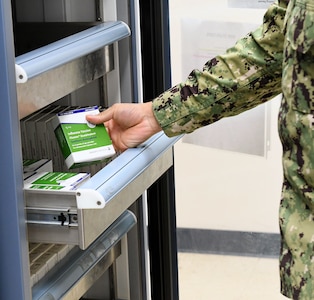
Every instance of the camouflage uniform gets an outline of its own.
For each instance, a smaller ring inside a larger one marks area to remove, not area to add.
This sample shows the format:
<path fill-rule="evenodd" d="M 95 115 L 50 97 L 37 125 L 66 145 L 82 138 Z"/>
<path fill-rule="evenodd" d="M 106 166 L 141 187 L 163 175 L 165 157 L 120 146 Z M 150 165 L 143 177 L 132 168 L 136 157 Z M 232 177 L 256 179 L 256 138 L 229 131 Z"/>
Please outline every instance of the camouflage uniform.
<path fill-rule="evenodd" d="M 222 118 L 235 115 L 271 99 L 282 92 L 283 96 L 279 116 L 279 132 L 283 147 L 283 162 L 284 178 L 280 208 L 280 227 L 282 238 L 280 262 L 281 286 L 282 293 L 291 299 L 314 300 L 314 294 L 314 146 L 314 44 L 314 0 L 280 0 L 269 8 L 264 17 L 263 25 L 239 41 L 223 55 L 214 58 L 206 63 L 202 71 L 194 70 L 189 76 L 186 82 L 177 85 L 162 94 L 152 102 L 155 115 L 166 134 L 170 136 L 191 132 L 198 128 L 214 122 Z"/>

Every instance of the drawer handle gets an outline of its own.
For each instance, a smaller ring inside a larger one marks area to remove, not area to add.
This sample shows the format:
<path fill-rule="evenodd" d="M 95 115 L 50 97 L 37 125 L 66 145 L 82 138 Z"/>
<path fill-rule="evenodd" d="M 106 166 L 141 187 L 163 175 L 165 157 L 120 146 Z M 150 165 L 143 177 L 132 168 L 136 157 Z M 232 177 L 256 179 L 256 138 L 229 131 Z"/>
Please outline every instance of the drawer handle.
<path fill-rule="evenodd" d="M 121 21 L 114 22 L 108 22 L 97 25 L 80 32 L 24 54 L 16 57 L 16 79 L 17 83 L 24 83 L 28 80 L 52 69 L 58 67 L 78 58 L 93 52 L 97 50 L 120 40 L 130 35 L 130 30 L 127 24 Z"/>

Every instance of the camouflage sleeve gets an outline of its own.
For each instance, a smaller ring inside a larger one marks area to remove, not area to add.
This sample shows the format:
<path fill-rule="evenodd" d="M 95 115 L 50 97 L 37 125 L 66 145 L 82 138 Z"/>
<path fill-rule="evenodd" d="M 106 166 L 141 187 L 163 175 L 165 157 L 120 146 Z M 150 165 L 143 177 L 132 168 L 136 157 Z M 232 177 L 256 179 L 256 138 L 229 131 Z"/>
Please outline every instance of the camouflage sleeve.
<path fill-rule="evenodd" d="M 172 136 L 184 133 L 189 133 L 200 127 L 210 124 L 224 117 L 233 116 L 267 101 L 281 93 L 281 83 L 283 39 L 282 28 L 288 0 L 282 0 L 271 6 L 267 11 L 264 17 L 263 24 L 255 31 L 241 39 L 223 55 L 217 56 L 205 64 L 202 71 L 193 70 L 186 81 L 171 88 L 153 100 L 153 110 L 156 118 L 166 134 Z"/>

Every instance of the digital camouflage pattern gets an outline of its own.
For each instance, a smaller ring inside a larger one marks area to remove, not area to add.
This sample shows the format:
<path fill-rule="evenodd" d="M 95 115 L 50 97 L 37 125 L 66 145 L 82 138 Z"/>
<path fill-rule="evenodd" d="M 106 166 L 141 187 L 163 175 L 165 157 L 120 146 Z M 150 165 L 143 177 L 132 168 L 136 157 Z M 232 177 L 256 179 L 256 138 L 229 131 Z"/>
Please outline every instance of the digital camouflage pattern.
<path fill-rule="evenodd" d="M 292 0 L 288 7 L 284 27 L 286 38 L 284 48 L 284 54 L 282 80 L 282 90 L 284 95 L 279 116 L 280 135 L 283 146 L 283 165 L 285 177 L 283 187 L 283 196 L 281 201 L 280 218 L 280 225 L 283 238 L 280 266 L 283 292 L 293 299 L 314 300 L 314 294 L 314 175 L 314 98 L 314 49 L 312 45 L 314 41 L 314 1 L 306 1 Z"/>
<path fill-rule="evenodd" d="M 206 63 L 202 71 L 194 70 L 189 76 L 186 82 L 177 85 L 162 94 L 153 101 L 154 114 L 167 135 L 171 136 L 191 132 L 198 128 L 212 123 L 222 118 L 235 115 L 271 99 L 279 93 L 283 94 L 279 115 L 279 133 L 283 147 L 283 162 L 284 178 L 280 208 L 280 228 L 282 237 L 280 261 L 281 290 L 284 295 L 294 300 L 314 300 L 314 128 L 314 0 L 281 0 L 272 5 L 265 14 L 263 25 L 254 32 L 239 40 L 235 46 L 227 51 L 224 55 L 218 56 Z"/>

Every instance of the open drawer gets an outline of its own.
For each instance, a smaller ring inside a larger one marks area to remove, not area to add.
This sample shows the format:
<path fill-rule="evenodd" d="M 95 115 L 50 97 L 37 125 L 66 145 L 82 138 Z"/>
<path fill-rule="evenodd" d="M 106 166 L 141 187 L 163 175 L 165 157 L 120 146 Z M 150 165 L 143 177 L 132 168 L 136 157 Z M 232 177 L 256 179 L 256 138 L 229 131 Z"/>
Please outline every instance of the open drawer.
<path fill-rule="evenodd" d="M 75 191 L 61 193 L 52 191 L 44 197 L 35 191 L 28 190 L 25 195 L 29 242 L 38 242 L 70 244 L 78 245 L 81 249 L 85 249 L 96 239 L 126 210 L 166 171 L 173 165 L 173 154 L 172 146 L 179 137 L 173 138 L 166 137 L 162 132 L 154 136 L 138 147 L 127 150 L 116 158 Z"/>

